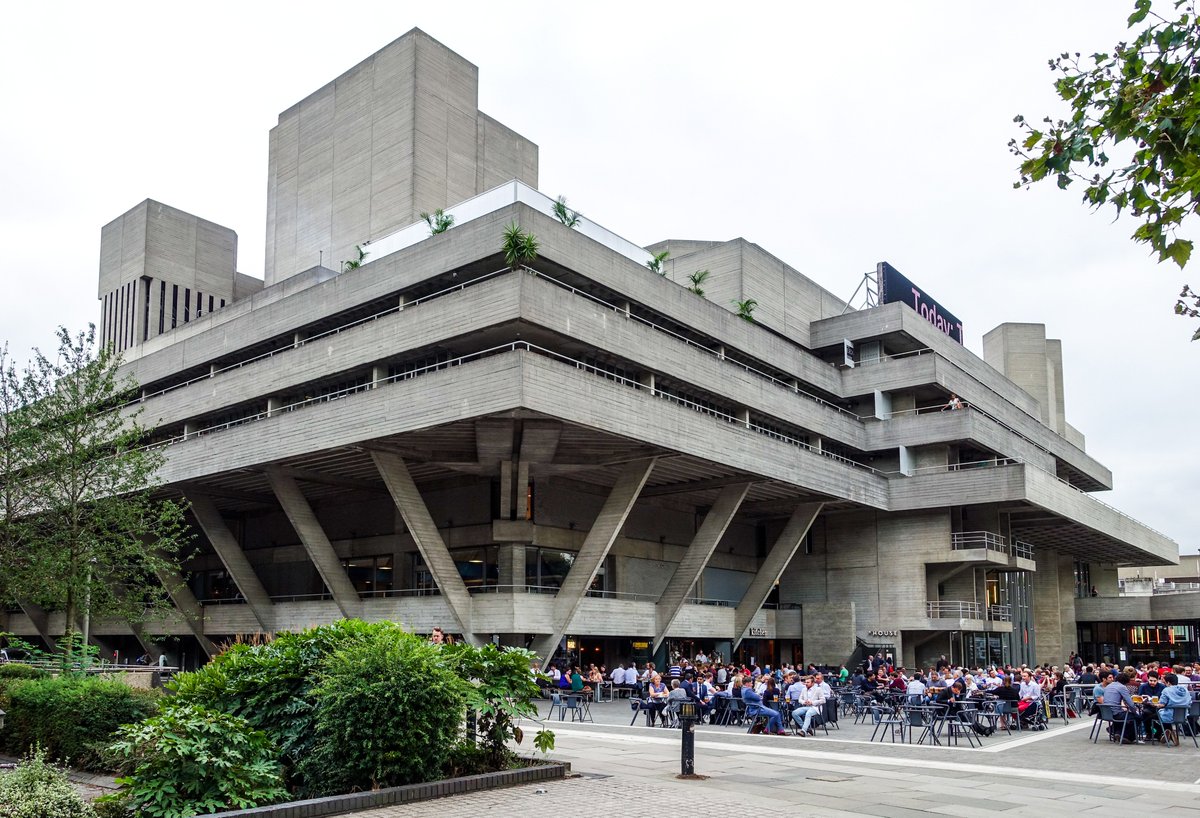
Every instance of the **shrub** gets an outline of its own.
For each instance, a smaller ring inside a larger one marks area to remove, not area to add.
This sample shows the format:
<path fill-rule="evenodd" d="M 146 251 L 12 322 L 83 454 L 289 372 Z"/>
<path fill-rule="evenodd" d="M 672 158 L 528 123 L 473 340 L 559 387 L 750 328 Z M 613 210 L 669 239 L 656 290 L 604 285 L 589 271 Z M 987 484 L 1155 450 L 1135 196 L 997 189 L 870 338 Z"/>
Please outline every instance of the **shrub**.
<path fill-rule="evenodd" d="M 330 625 L 313 628 L 297 633 L 281 633 L 268 643 L 257 645 L 236 644 L 216 657 L 207 665 L 195 672 L 179 674 L 168 686 L 179 703 L 189 703 L 243 718 L 251 728 L 264 731 L 279 748 L 287 777 L 295 786 L 302 787 L 304 781 L 294 773 L 297 762 L 311 752 L 315 735 L 313 704 L 318 671 L 323 661 L 341 648 L 370 639 L 376 633 L 398 627 L 390 623 L 366 623 L 360 620 L 341 620 Z"/>
<path fill-rule="evenodd" d="M 470 680 L 467 690 L 467 708 L 476 712 L 476 728 L 488 756 L 491 770 L 506 769 L 513 755 L 507 746 L 509 741 L 522 743 L 524 735 L 518 725 L 518 719 L 534 717 L 538 714 L 533 698 L 539 694 L 539 687 L 530 670 L 531 664 L 537 657 L 530 651 L 520 648 L 500 648 L 488 642 L 478 648 L 464 643 L 447 645 L 443 650 L 444 659 L 458 676 Z M 553 748 L 554 736 L 551 731 L 542 728 L 535 737 L 534 744 L 538 749 L 547 751 Z"/>
<path fill-rule="evenodd" d="M 140 721 L 156 712 L 160 695 L 155 691 L 135 690 L 119 682 L 71 676 L 22 680 L 9 689 L 6 728 L 0 734 L 6 749 L 12 754 L 23 754 L 40 744 L 48 757 L 87 769 L 103 769 L 100 752 L 120 725 Z"/>
<path fill-rule="evenodd" d="M 319 686 L 315 688 L 316 732 L 312 753 L 301 760 L 299 770 L 306 784 L 306 795 L 316 796 L 429 781 L 439 777 L 451 747 L 458 741 L 464 716 L 465 682 L 448 667 L 440 649 L 393 626 L 378 630 L 370 641 L 346 646 L 327 658 Z"/>
<path fill-rule="evenodd" d="M 61 770 L 47 763 L 44 750 L 37 749 L 20 763 L 14 771 L 0 773 L 0 818 L 92 818 L 93 812 L 90 806 L 80 797 Z"/>
<path fill-rule="evenodd" d="M 153 818 L 178 818 L 228 809 L 246 809 L 287 799 L 277 747 L 264 732 L 251 729 L 244 719 L 190 704 L 172 703 L 160 715 L 121 728 L 110 751 L 121 759 L 128 776 L 117 779 L 122 788 L 121 798 L 136 814 Z"/>
<path fill-rule="evenodd" d="M 18 663 L 11 662 L 9 663 L 0 664 L 0 679 L 22 679 L 43 678 L 49 675 L 45 670 L 34 666 Z"/>

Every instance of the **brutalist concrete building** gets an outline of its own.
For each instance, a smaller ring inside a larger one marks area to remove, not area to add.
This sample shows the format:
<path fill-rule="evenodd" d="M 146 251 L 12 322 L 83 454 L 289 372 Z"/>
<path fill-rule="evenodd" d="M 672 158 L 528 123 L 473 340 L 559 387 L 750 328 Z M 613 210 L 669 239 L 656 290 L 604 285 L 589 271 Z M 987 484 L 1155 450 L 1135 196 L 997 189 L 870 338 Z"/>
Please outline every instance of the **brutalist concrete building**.
<path fill-rule="evenodd" d="M 471 640 L 496 640 L 599 664 L 677 652 L 838 664 L 865 648 L 887 650 L 907 665 L 944 653 L 966 661 L 1061 661 L 1078 646 L 1077 621 L 1093 587 L 1115 596 L 1118 565 L 1175 563 L 1176 543 L 1092 497 L 1113 481 L 1065 418 L 1061 346 L 1038 325 L 1006 324 L 985 335 L 983 360 L 962 346 L 959 321 L 886 263 L 872 279 L 878 306 L 854 309 L 757 245 L 746 241 L 671 240 L 643 249 L 606 230 L 590 212 L 572 228 L 553 216 L 553 199 L 537 191 L 538 147 L 478 109 L 476 66 L 415 29 L 281 114 L 270 140 L 265 281 L 235 271 L 236 233 L 158 202 L 145 201 L 103 228 L 100 272 L 103 337 L 121 349 L 169 457 L 162 477 L 170 492 L 187 498 L 203 552 L 187 566 L 174 620 L 146 627 L 173 635 L 170 649 L 189 665 L 233 635 L 306 627 L 345 616 L 393 620 L 422 633 L 437 625 Z M 502 255 L 502 233 L 512 223 L 537 237 L 537 259 L 512 269 Z M 127 625 L 93 626 L 100 638 L 137 650 Z M 435 236 L 419 215 L 442 207 L 454 225 Z M 14 614 L 9 629 L 34 635 L 40 617 Z M 751 321 L 739 316 L 731 302 L 757 301 Z M 659 275 L 646 262 L 669 249 Z M 708 270 L 697 295 L 687 276 Z"/>

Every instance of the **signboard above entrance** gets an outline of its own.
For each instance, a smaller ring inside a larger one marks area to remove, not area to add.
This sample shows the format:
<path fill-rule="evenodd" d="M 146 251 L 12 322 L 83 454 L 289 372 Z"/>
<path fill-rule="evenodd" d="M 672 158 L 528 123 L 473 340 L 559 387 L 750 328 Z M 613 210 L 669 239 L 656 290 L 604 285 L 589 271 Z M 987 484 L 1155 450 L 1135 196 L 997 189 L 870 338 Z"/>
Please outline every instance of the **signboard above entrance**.
<path fill-rule="evenodd" d="M 963 326 L 961 321 L 887 262 L 880 262 L 877 266 L 878 287 L 879 289 L 878 300 L 880 304 L 897 302 L 906 303 L 914 309 L 919 315 L 960 344 L 964 344 Z"/>

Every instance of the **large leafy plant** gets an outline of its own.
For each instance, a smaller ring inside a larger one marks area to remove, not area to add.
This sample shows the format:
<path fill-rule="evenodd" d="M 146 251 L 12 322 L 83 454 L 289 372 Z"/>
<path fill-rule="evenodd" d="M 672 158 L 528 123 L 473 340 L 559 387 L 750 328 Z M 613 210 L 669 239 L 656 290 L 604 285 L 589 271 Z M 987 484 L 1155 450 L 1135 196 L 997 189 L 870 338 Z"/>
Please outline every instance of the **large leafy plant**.
<path fill-rule="evenodd" d="M 288 799 L 277 748 L 264 731 L 251 729 L 244 719 L 191 704 L 177 702 L 149 720 L 122 727 L 109 751 L 129 774 L 116 780 L 122 789 L 118 797 L 138 815 L 150 818 L 181 818 L 222 810 L 251 808 Z"/>
<path fill-rule="evenodd" d="M 539 247 L 538 241 L 533 234 L 522 230 L 518 224 L 514 222 L 505 227 L 503 234 L 502 251 L 507 265 L 515 271 L 524 265 L 531 263 L 537 259 Z"/>

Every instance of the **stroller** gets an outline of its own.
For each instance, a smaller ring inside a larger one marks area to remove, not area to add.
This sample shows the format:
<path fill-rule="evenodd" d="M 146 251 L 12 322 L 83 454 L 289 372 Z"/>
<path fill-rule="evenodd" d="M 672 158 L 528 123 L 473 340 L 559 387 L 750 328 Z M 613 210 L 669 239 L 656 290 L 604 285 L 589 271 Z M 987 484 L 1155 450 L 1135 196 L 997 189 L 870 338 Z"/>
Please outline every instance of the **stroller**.
<path fill-rule="evenodd" d="M 1043 698 L 1029 704 L 1019 715 L 1020 723 L 1023 730 L 1039 731 L 1048 729 L 1048 702 Z"/>

